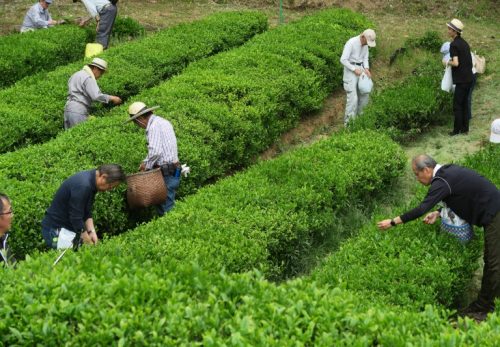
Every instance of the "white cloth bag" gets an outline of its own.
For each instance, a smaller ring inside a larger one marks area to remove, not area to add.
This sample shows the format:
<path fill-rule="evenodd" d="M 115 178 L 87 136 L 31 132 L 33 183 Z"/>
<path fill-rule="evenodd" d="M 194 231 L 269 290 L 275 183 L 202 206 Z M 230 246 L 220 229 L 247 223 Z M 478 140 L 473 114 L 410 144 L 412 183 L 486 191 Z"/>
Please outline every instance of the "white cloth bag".
<path fill-rule="evenodd" d="M 446 92 L 451 93 L 453 90 L 453 84 L 452 75 L 451 66 L 447 66 L 445 69 L 445 70 L 441 84 L 441 89 Z"/>
<path fill-rule="evenodd" d="M 372 91 L 373 85 L 371 78 L 369 78 L 364 72 L 359 76 L 358 83 L 358 89 L 360 94 L 368 94 Z"/>
<path fill-rule="evenodd" d="M 61 228 L 59 232 L 57 243 L 57 249 L 62 249 L 71 248 L 73 245 L 73 241 L 76 235 L 76 233 L 71 231 L 64 228 Z"/>

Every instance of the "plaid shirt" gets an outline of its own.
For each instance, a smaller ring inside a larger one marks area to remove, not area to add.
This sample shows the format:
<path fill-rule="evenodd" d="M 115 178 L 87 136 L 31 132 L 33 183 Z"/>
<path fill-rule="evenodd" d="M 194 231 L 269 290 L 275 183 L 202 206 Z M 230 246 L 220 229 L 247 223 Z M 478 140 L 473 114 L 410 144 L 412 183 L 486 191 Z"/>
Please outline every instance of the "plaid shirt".
<path fill-rule="evenodd" d="M 172 124 L 166 120 L 153 114 L 149 119 L 146 129 L 146 137 L 148 145 L 148 155 L 143 161 L 147 170 L 170 163 L 178 163 L 178 153 L 176 137 Z"/>

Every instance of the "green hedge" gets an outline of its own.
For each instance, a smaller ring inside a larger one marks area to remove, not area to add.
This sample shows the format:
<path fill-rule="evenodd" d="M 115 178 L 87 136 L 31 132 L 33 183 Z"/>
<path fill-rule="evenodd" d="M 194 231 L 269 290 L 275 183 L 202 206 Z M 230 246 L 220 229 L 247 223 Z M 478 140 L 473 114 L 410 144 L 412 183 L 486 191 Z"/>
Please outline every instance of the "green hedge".
<path fill-rule="evenodd" d="M 447 307 L 455 307 L 459 298 L 465 291 L 474 272 L 478 268 L 477 260 L 481 255 L 481 235 L 465 245 L 460 244 L 454 237 L 440 231 L 439 222 L 434 226 L 424 225 L 416 221 L 383 232 L 377 229 L 374 220 L 373 225 L 365 227 L 358 236 L 345 242 L 340 250 L 327 259 L 321 268 L 317 269 L 312 278 L 316 281 L 334 286 L 341 286 L 377 301 L 398 305 L 417 310 L 421 309 L 428 304 L 438 304 Z M 500 184 L 500 145 L 491 145 L 464 160 L 464 165 L 481 173 L 499 187 Z M 399 209 L 397 213 L 401 213 L 417 205 L 425 195 L 427 188 L 421 186 L 418 195 L 410 204 Z M 375 216 L 376 222 L 388 216 Z"/>
<path fill-rule="evenodd" d="M 109 63 L 109 71 L 98 81 L 103 92 L 114 95 L 118 95 L 125 99 L 178 73 L 191 62 L 240 45 L 256 34 L 267 29 L 267 20 L 264 15 L 254 12 L 227 12 L 210 16 L 205 19 L 191 23 L 179 25 L 143 39 L 111 48 L 99 55 Z M 67 81 L 72 74 L 81 69 L 83 64 L 80 62 L 67 65 L 48 73 L 42 73 L 20 81 L 13 87 L 0 91 L 0 121 L 3 128 L 13 129 L 0 138 L 0 147 L 2 152 L 13 150 L 28 144 L 44 142 L 63 130 L 63 111 L 67 94 Z M 109 106 L 98 105 L 101 113 L 108 110 Z M 6 106 L 15 106 L 15 111 L 7 113 Z"/>
<path fill-rule="evenodd" d="M 24 77 L 32 75 L 42 71 L 49 71 L 61 65 L 65 65 L 76 60 L 83 58 L 86 43 L 90 41 L 90 36 L 88 32 L 81 28 L 73 25 L 63 25 L 44 30 L 40 30 L 19 34 L 18 33 L 5 36 L 0 36 L 0 74 L 2 77 L 0 80 L 0 88 L 4 88 L 13 84 Z"/>
<path fill-rule="evenodd" d="M 296 23 L 281 27 L 261 35 L 243 47 L 191 65 L 184 73 L 157 87 L 146 91 L 136 98 L 150 105 L 162 105 L 159 114 L 171 120 L 177 135 L 181 161 L 189 164 L 193 173 L 181 186 L 180 195 L 185 195 L 229 172 L 249 164 L 253 157 L 269 146 L 282 133 L 291 128 L 298 122 L 300 115 L 320 108 L 331 84 L 321 73 L 328 71 L 334 80 L 343 72 L 336 56 L 353 31 L 335 24 L 336 21 L 348 24 L 362 22 L 362 17 L 345 10 L 330 10 L 304 19 Z M 39 224 L 54 193 L 63 180 L 77 171 L 94 167 L 102 163 L 116 162 L 122 164 L 127 172 L 134 172 L 146 153 L 144 133 L 131 124 L 122 125 L 127 116 L 127 105 L 114 109 L 111 115 L 83 123 L 46 144 L 20 150 L 0 157 L 0 184 L 15 203 L 18 213 L 14 223 L 12 245 L 18 257 L 42 247 Z M 101 194 L 96 201 L 95 218 L 102 232 L 113 234 L 120 232 L 134 225 L 136 215 L 129 219 L 124 202 L 123 190 L 109 194 Z M 282 55 L 278 54 L 283 44 L 296 53 L 291 55 L 285 50 Z M 329 53 L 328 60 L 320 57 Z M 25 191 L 35 191 L 29 195 Z"/>
<path fill-rule="evenodd" d="M 450 109 L 451 101 L 450 95 L 439 88 L 443 70 L 438 58 L 424 62 L 414 70 L 413 74 L 397 85 L 385 89 L 371 97 L 371 101 L 362 114 L 349 124 L 349 129 L 356 131 L 366 129 L 376 129 L 386 131 L 394 140 L 405 142 L 413 139 L 431 125 L 442 123 L 446 112 Z"/>

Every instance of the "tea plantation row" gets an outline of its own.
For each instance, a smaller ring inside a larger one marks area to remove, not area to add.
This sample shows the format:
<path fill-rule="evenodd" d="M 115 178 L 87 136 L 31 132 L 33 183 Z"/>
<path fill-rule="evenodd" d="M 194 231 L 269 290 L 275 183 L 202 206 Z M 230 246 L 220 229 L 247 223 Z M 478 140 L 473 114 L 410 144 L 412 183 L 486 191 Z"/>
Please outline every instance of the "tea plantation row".
<path fill-rule="evenodd" d="M 331 10 L 314 15 L 297 22 L 262 34 L 242 47 L 193 64 L 180 75 L 157 87 L 147 90 L 136 98 L 150 105 L 162 105 L 159 114 L 172 121 L 177 136 L 181 161 L 188 163 L 193 170 L 192 176 L 181 185 L 180 195 L 192 193 L 199 187 L 233 170 L 249 164 L 253 157 L 268 147 L 280 134 L 294 126 L 302 114 L 318 109 L 333 84 L 339 85 L 342 71 L 338 58 L 345 40 L 366 25 L 362 16 L 344 10 Z M 12 246 L 19 257 L 37 248 L 43 248 L 40 235 L 40 223 L 54 193 L 64 179 L 78 171 L 95 167 L 102 163 L 116 162 L 122 164 L 127 172 L 134 172 L 146 153 L 144 134 L 132 124 L 124 125 L 123 121 L 127 118 L 127 105 L 113 109 L 109 116 L 86 122 L 62 134 L 48 143 L 2 155 L 0 159 L 0 184 L 15 203 L 17 212 L 13 228 Z M 122 190 L 108 194 L 100 194 L 96 201 L 94 217 L 101 232 L 113 234 L 130 228 Z M 347 27 L 335 23 L 340 22 Z"/>
<path fill-rule="evenodd" d="M 45 30 L 38 30 L 21 34 L 13 34 L 0 37 L 0 74 L 2 78 L 0 82 L 0 89 L 12 85 L 23 77 L 30 76 L 42 71 L 50 71 L 59 66 L 84 58 L 85 44 L 95 39 L 95 27 L 87 27 L 83 29 L 73 25 L 62 25 Z M 113 27 L 113 38 L 118 39 L 125 39 L 137 37 L 144 34 L 144 28 L 136 21 L 127 17 L 117 17 Z"/>
<path fill-rule="evenodd" d="M 178 73 L 191 62 L 240 45 L 256 34 L 267 30 L 267 20 L 264 15 L 254 12 L 232 12 L 212 15 L 202 20 L 187 24 L 179 25 L 137 41 L 110 48 L 99 56 L 108 62 L 109 70 L 98 82 L 104 93 L 121 96 L 125 100 L 146 88 L 153 86 Z M 5 129 L 10 129 L 0 139 L 1 152 L 11 151 L 28 144 L 44 142 L 63 130 L 63 111 L 67 94 L 67 81 L 71 75 L 82 68 L 83 63 L 79 62 L 60 67 L 51 72 L 38 74 L 24 79 L 11 87 L 0 91 L 0 125 Z"/>

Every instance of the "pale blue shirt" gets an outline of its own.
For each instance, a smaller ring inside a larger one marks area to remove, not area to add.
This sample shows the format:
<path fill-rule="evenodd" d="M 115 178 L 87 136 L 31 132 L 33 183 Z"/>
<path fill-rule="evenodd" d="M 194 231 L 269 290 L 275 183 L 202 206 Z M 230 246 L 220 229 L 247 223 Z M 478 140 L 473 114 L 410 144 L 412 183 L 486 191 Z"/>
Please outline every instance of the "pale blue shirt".
<path fill-rule="evenodd" d="M 111 4 L 109 0 L 81 0 L 81 1 L 84 5 L 92 18 L 96 18 L 105 6 L 107 6 Z"/>
<path fill-rule="evenodd" d="M 47 28 L 49 25 L 49 21 L 52 19 L 48 10 L 43 8 L 38 2 L 29 9 L 24 19 L 21 30 L 32 29 L 36 29 Z"/>

